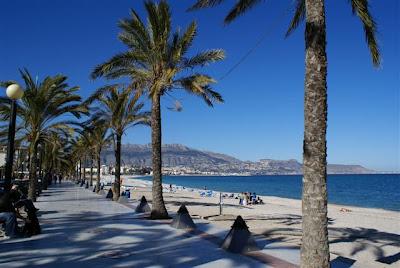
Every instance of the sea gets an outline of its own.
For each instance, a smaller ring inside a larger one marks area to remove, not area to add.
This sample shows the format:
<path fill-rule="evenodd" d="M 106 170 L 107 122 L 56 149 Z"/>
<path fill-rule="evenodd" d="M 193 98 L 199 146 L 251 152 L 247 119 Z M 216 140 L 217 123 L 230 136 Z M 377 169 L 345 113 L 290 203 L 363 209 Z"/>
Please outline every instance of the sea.
<path fill-rule="evenodd" d="M 400 174 L 377 174 L 363 175 L 328 175 L 328 202 L 334 204 L 383 209 L 395 211 L 400 211 Z M 301 199 L 302 183 L 302 175 L 268 175 L 266 176 L 163 176 L 163 183 L 177 185 L 192 188 L 206 189 L 225 192 L 254 192 L 259 195 L 297 199 Z M 142 179 L 151 181 L 151 177 L 143 177 Z"/>

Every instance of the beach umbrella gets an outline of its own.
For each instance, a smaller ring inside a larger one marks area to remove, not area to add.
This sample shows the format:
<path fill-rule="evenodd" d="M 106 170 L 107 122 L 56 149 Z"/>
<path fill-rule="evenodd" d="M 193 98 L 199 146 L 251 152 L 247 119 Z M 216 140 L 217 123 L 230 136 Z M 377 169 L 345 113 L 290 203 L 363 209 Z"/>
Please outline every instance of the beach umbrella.
<path fill-rule="evenodd" d="M 196 226 L 191 217 L 185 205 L 183 203 L 178 210 L 177 213 L 177 214 L 174 218 L 171 224 L 172 227 L 179 229 L 194 229 L 197 227 Z"/>
<path fill-rule="evenodd" d="M 136 213 L 140 213 L 151 212 L 151 209 L 145 197 L 146 196 L 142 196 L 140 203 L 136 208 L 135 211 Z"/>
<path fill-rule="evenodd" d="M 229 232 L 222 243 L 221 248 L 234 253 L 244 253 L 250 251 L 259 250 L 259 249 L 247 226 L 245 222 L 241 216 L 237 216 L 237 217 Z"/>

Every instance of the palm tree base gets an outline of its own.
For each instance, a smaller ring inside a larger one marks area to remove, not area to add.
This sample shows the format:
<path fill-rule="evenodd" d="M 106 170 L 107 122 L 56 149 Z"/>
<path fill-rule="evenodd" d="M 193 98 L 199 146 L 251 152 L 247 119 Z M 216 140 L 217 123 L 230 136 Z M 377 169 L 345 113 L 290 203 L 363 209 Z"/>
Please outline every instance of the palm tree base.
<path fill-rule="evenodd" d="M 154 220 L 166 219 L 170 219 L 172 218 L 168 215 L 167 211 L 166 213 L 160 212 L 156 210 L 152 210 L 150 215 L 149 219 Z"/>

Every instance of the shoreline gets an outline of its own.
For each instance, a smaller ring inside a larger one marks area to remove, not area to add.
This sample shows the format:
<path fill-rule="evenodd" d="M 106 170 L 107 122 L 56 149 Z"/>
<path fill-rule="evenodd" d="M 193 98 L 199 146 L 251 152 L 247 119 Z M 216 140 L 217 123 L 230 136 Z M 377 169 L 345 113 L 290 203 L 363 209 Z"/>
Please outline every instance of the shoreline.
<path fill-rule="evenodd" d="M 392 210 L 383 208 L 371 207 L 367 207 L 351 205 L 344 204 L 332 203 L 328 202 L 328 207 L 336 208 L 340 208 L 338 209 L 344 208 L 352 210 L 365 210 L 363 209 L 375 211 L 378 213 L 398 213 L 400 216 L 400 210 Z M 281 202 L 287 201 L 291 202 L 292 201 L 300 201 L 301 204 L 301 198 L 298 199 L 294 198 L 284 197 L 272 195 L 260 195 L 256 194 L 263 199 L 270 199 L 268 198 L 275 199 L 283 201 Z M 121 177 L 123 180 L 128 179 L 140 180 L 147 183 L 152 183 L 150 180 L 140 179 L 146 177 L 148 178 L 152 176 L 132 175 L 122 175 Z M 225 194 L 234 194 L 235 196 L 239 194 L 238 192 L 220 191 L 209 188 L 207 191 L 212 191 L 217 193 L 221 192 Z M 179 187 L 183 187 L 187 189 L 192 189 L 196 191 L 205 191 L 204 189 L 189 187 L 180 185 L 172 184 L 174 186 Z M 168 187 L 170 185 L 164 182 L 163 185 L 164 187 Z M 180 175 L 174 175 L 174 177 L 183 177 Z M 373 173 L 368 175 L 374 175 Z M 106 176 L 110 178 L 110 175 Z M 222 177 L 220 176 L 214 176 L 217 177 Z M 366 174 L 361 174 L 364 175 Z"/>

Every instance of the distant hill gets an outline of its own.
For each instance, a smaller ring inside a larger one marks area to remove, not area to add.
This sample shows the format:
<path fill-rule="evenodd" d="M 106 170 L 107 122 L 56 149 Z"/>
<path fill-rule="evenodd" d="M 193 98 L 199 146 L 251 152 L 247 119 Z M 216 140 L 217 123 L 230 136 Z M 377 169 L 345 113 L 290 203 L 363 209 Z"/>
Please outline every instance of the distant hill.
<path fill-rule="evenodd" d="M 243 161 L 228 155 L 213 152 L 197 150 L 180 144 L 166 144 L 162 146 L 162 153 L 163 167 L 183 167 L 203 172 L 226 173 L 235 173 L 251 175 L 274 174 L 302 174 L 302 164 L 293 159 L 289 160 L 283 160 L 263 159 L 255 162 L 249 161 Z M 122 161 L 124 165 L 147 166 L 151 166 L 151 145 L 124 144 L 122 147 Z M 348 165 L 328 164 L 328 173 L 335 174 L 358 174 L 375 173 L 375 171 L 366 168 L 359 165 Z M 107 164 L 114 164 L 114 151 L 110 148 L 103 150 L 102 161 Z"/>

